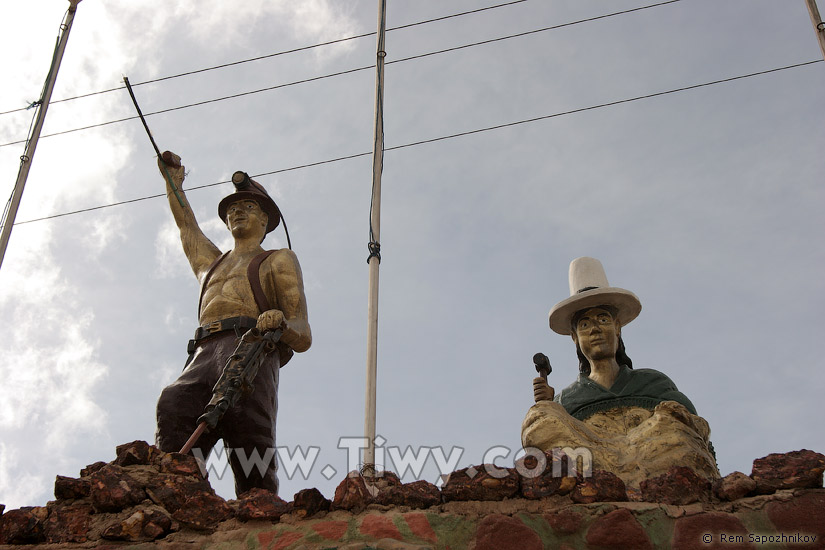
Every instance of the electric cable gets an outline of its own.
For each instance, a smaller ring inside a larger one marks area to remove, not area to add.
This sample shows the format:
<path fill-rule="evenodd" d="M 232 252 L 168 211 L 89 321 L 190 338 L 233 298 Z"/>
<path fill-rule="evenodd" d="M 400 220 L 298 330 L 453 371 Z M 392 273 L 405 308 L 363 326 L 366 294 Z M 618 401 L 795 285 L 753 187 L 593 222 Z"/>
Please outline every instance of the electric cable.
<path fill-rule="evenodd" d="M 398 59 L 386 62 L 386 65 L 405 62 L 426 57 L 437 55 L 525 36 L 621 15 L 674 3 L 682 0 L 668 0 L 663 2 L 601 15 L 524 32 L 457 46 Z M 286 87 L 325 79 L 375 68 L 374 64 L 368 66 L 364 66 L 291 82 L 243 92 L 147 113 L 143 116 L 146 117 L 213 103 Z M 110 125 L 137 119 L 137 115 L 43 135 L 42 138 L 46 138 Z M 21 143 L 22 140 L 0 144 L 0 148 Z"/>
<path fill-rule="evenodd" d="M 820 63 L 825 60 L 819 59 L 775 68 L 682 87 L 589 106 L 482 128 L 383 148 L 385 152 L 407 148 L 426 144 L 534 122 L 628 103 L 640 101 L 676 93 L 730 82 Z M 17 222 L 13 225 L 19 225 L 47 220 L 156 198 L 165 197 L 165 193 L 161 193 L 123 201 Z M 304 164 L 251 175 L 252 179 L 348 160 L 374 154 L 369 151 Z M 213 183 L 190 187 L 189 191 L 230 183 L 228 180 Z"/>
<path fill-rule="evenodd" d="M 368 32 L 347 37 L 281 51 L 236 61 L 170 75 L 136 83 L 132 83 L 133 87 L 174 79 L 261 60 L 345 42 L 375 35 L 377 32 Z M 404 29 L 499 8 L 525 2 L 528 0 L 513 0 L 508 2 L 429 19 L 390 28 L 386 32 Z M 125 89 L 125 85 L 114 88 L 107 89 L 52 101 L 50 105 L 117 91 Z M 26 110 L 34 106 L 36 102 L 26 107 L 0 112 L 0 116 Z"/>

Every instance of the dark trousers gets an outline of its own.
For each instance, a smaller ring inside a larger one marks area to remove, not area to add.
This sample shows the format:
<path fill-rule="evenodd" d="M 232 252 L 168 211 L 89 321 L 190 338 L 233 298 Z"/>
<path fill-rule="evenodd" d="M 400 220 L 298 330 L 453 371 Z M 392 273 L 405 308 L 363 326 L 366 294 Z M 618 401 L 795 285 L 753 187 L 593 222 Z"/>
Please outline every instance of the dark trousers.
<path fill-rule="evenodd" d="M 205 459 L 219 439 L 223 439 L 225 445 L 230 451 L 230 463 L 234 475 L 236 495 L 239 495 L 257 486 L 277 493 L 277 458 L 275 452 L 275 427 L 277 411 L 277 393 L 279 377 L 279 359 L 277 351 L 266 356 L 258 372 L 252 393 L 243 395 L 235 406 L 227 410 L 216 429 L 202 435 L 196 444 Z M 237 338 L 231 330 L 211 337 L 199 344 L 193 356 L 178 379 L 163 390 L 157 404 L 157 421 L 156 446 L 166 452 L 179 452 L 197 426 L 197 420 L 212 397 L 212 390 L 222 372 L 227 360 L 237 347 Z M 271 457 L 266 463 L 263 474 L 254 460 L 243 460 L 253 456 L 256 451 L 259 457 Z"/>

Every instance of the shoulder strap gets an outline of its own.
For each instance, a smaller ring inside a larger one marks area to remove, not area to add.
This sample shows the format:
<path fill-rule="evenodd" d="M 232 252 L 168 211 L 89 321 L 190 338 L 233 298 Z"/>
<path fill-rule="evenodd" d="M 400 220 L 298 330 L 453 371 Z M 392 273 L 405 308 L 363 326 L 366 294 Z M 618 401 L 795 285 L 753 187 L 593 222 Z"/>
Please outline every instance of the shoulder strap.
<path fill-rule="evenodd" d="M 255 300 L 259 310 L 262 313 L 272 308 L 267 297 L 263 290 L 260 279 L 260 274 L 259 270 L 262 263 L 275 251 L 270 249 L 254 257 L 248 266 L 247 273 L 248 278 L 253 294 Z"/>
<path fill-rule="evenodd" d="M 260 265 L 276 250 L 270 250 L 262 253 L 253 258 L 248 267 L 247 272 L 248 279 L 257 305 L 261 313 L 268 311 L 272 307 L 263 290 L 260 279 Z M 293 355 L 293 350 L 283 342 L 279 342 L 277 346 L 280 362 L 280 367 L 286 365 Z"/>
<path fill-rule="evenodd" d="M 212 276 L 214 272 L 217 267 L 228 254 L 230 252 L 225 252 L 215 259 L 209 267 L 202 281 L 201 285 L 198 308 L 198 319 L 200 319 L 200 315 L 201 311 L 203 296 L 208 282 Z"/>

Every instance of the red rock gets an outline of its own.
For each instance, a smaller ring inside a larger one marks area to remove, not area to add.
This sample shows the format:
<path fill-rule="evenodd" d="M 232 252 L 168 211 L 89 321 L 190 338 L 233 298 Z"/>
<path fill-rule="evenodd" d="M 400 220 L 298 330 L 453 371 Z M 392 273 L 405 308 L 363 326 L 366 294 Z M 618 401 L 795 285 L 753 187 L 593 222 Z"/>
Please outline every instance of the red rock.
<path fill-rule="evenodd" d="M 4 504 L 0 504 L 0 517 L 2 516 L 5 509 L 5 505 Z"/>
<path fill-rule="evenodd" d="M 544 453 L 544 459 L 533 455 L 527 455 L 517 461 L 515 467 L 521 477 L 520 492 L 522 497 L 529 499 L 538 499 L 554 495 L 561 495 L 569 493 L 575 487 L 575 466 L 572 472 L 568 469 L 569 457 L 557 447 Z"/>
<path fill-rule="evenodd" d="M 561 535 L 567 535 L 577 533 L 582 525 L 583 516 L 571 510 L 561 510 L 557 512 L 544 515 L 545 519 L 555 532 Z"/>
<path fill-rule="evenodd" d="M 295 494 L 293 500 L 293 506 L 296 513 L 299 517 L 310 517 L 322 511 L 328 511 L 331 505 L 331 501 L 325 498 L 321 492 L 316 488 L 304 489 Z"/>
<path fill-rule="evenodd" d="M 91 486 L 90 493 L 92 503 L 97 511 L 106 512 L 116 512 L 140 502 L 146 498 L 146 494 L 137 481 L 127 474 L 120 466 L 109 464 L 98 470 L 89 477 Z"/>
<path fill-rule="evenodd" d="M 254 488 L 239 496 L 237 502 L 237 517 L 242 521 L 256 520 L 260 519 L 271 520 L 279 520 L 282 515 L 292 510 L 292 505 L 283 500 L 275 493 L 262 488 Z"/>
<path fill-rule="evenodd" d="M 163 507 L 171 513 L 186 505 L 187 501 L 197 495 L 204 494 L 213 496 L 214 492 L 208 482 L 202 479 L 194 479 L 176 475 L 166 474 L 159 474 L 146 485 L 146 493 L 153 502 Z"/>
<path fill-rule="evenodd" d="M 384 471 L 380 477 L 370 478 L 370 484 L 366 483 L 365 479 L 357 470 L 348 474 L 336 488 L 331 509 L 342 509 L 358 512 L 375 501 L 375 497 L 382 491 L 394 486 L 402 485 L 399 479 L 393 472 Z"/>
<path fill-rule="evenodd" d="M 392 538 L 398 540 L 403 540 L 401 533 L 395 525 L 388 517 L 372 514 L 366 516 L 362 521 L 359 529 L 362 534 L 368 535 L 377 538 L 375 539 Z"/>
<path fill-rule="evenodd" d="M 110 540 L 137 541 L 151 541 L 165 536 L 178 528 L 176 524 L 166 511 L 158 507 L 138 509 L 124 520 L 116 523 L 105 528 L 101 534 L 102 538 Z"/>
<path fill-rule="evenodd" d="M 185 455 L 175 452 L 164 453 L 155 461 L 161 473 L 165 473 L 182 475 L 195 477 L 203 479 L 205 477 L 205 473 L 197 459 L 191 455 Z"/>
<path fill-rule="evenodd" d="M 95 472 L 106 466 L 108 464 L 105 462 L 99 461 L 92 464 L 88 465 L 80 471 L 80 476 L 83 478 L 91 476 Z"/>
<path fill-rule="evenodd" d="M 223 499 L 215 494 L 203 493 L 199 493 L 187 499 L 183 506 L 172 512 L 172 518 L 178 521 L 185 526 L 197 529 L 212 529 L 219 523 L 233 517 L 233 511 Z"/>
<path fill-rule="evenodd" d="M 348 522 L 344 521 L 326 521 L 318 523 L 312 525 L 313 530 L 325 539 L 336 541 L 340 540 L 346 533 L 348 529 Z"/>
<path fill-rule="evenodd" d="M 222 498 L 216 495 L 207 481 L 202 479 L 170 474 L 159 474 L 147 484 L 146 492 L 151 500 L 171 513 L 172 518 L 187 526 L 199 529 L 208 529 L 233 516 L 232 510 Z"/>
<path fill-rule="evenodd" d="M 55 480 L 54 495 L 59 500 L 65 500 L 83 498 L 90 495 L 91 485 L 89 479 L 77 479 L 58 475 Z"/>
<path fill-rule="evenodd" d="M 676 505 L 685 505 L 700 501 L 707 501 L 711 487 L 710 482 L 687 467 L 681 466 L 672 466 L 666 473 L 651 479 L 643 480 L 640 485 L 643 500 L 649 502 L 655 502 Z"/>
<path fill-rule="evenodd" d="M 560 449 L 553 449 L 544 453 L 543 461 L 539 456 L 527 455 L 517 461 L 515 467 L 520 476 L 520 493 L 523 498 L 532 499 L 539 499 L 558 494 L 567 494 L 573 487 L 576 480 L 565 482 L 565 477 L 568 473 L 569 458 Z"/>
<path fill-rule="evenodd" d="M 516 518 L 500 515 L 491 515 L 484 518 L 479 524 L 475 536 L 475 546 L 470 546 L 476 550 L 499 550 L 508 549 L 531 550 L 544 550 L 544 545 L 538 534 Z"/>
<path fill-rule="evenodd" d="M 376 503 L 384 505 L 406 506 L 419 509 L 426 508 L 437 505 L 441 503 L 441 493 L 435 485 L 424 480 L 420 480 L 411 483 L 388 487 L 386 490 L 380 492 L 375 499 Z"/>
<path fill-rule="evenodd" d="M 94 508 L 87 504 L 74 504 L 67 506 L 56 506 L 51 508 L 48 517 L 44 523 L 44 534 L 46 542 L 51 543 L 74 542 L 86 542 L 91 522 L 91 517 Z"/>
<path fill-rule="evenodd" d="M 624 550 L 630 548 L 637 550 L 653 550 L 653 546 L 645 531 L 628 509 L 618 509 L 596 519 L 591 525 L 587 532 L 586 541 L 588 545 L 611 550 Z"/>
<path fill-rule="evenodd" d="M 481 501 L 494 501 L 517 496 L 519 491 L 519 475 L 515 468 L 499 468 L 493 465 L 479 465 L 458 470 L 450 474 L 441 491 L 444 502 L 476 500 Z M 504 477 L 494 477 L 491 472 L 495 473 Z"/>
<path fill-rule="evenodd" d="M 0 544 L 30 544 L 43 542 L 45 540 L 44 531 L 44 521 L 47 516 L 46 508 L 40 507 L 22 507 L 24 508 L 14 509 L 4 513 L 0 519 Z"/>
<path fill-rule="evenodd" d="M 712 486 L 713 492 L 719 499 L 729 501 L 737 500 L 745 497 L 753 493 L 756 488 L 756 483 L 753 479 L 741 472 L 736 471 L 724 477 L 713 482 Z"/>
<path fill-rule="evenodd" d="M 772 501 L 766 507 L 768 517 L 779 533 L 817 535 L 818 548 L 825 548 L 825 492 L 818 491 L 800 495 L 789 501 Z"/>
<path fill-rule="evenodd" d="M 628 501 L 624 483 L 619 477 L 610 472 L 595 469 L 590 477 L 583 477 L 578 479 L 570 497 L 573 502 L 584 504 L 599 502 Z"/>
<path fill-rule="evenodd" d="M 821 488 L 823 484 L 823 471 L 825 471 L 825 455 L 804 449 L 799 451 L 772 454 L 754 461 L 751 476 L 756 483 L 756 493 L 761 494 L 770 494 L 780 489 L 801 488 Z"/>
<path fill-rule="evenodd" d="M 408 513 L 403 515 L 404 518 L 411 532 L 417 537 L 435 543 L 437 542 L 437 536 L 430 523 L 426 515 L 422 513 Z"/>
<path fill-rule="evenodd" d="M 120 466 L 141 465 L 146 465 L 151 464 L 153 454 L 158 451 L 155 447 L 151 446 L 145 441 L 137 440 L 130 443 L 120 445 L 116 447 L 116 453 L 117 457 L 114 463 Z"/>
<path fill-rule="evenodd" d="M 734 515 L 718 512 L 709 512 L 680 518 L 676 520 L 673 537 L 672 550 L 727 550 L 750 549 L 755 547 L 748 543 L 748 531 L 739 519 Z"/>

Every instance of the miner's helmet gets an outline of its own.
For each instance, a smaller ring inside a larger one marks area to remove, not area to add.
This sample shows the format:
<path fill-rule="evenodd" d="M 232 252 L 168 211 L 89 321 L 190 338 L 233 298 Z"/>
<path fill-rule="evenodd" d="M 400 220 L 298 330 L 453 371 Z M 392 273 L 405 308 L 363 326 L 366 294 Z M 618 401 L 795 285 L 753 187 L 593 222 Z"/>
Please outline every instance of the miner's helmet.
<path fill-rule="evenodd" d="M 238 171 L 232 175 L 232 182 L 236 188 L 236 192 L 229 195 L 221 200 L 218 207 L 218 213 L 223 222 L 226 223 L 227 212 L 228 208 L 231 204 L 241 200 L 254 200 L 267 215 L 268 219 L 266 230 L 267 234 L 272 231 L 279 225 L 281 218 L 281 214 L 279 208 L 269 195 L 262 185 L 250 178 L 246 172 Z"/>

